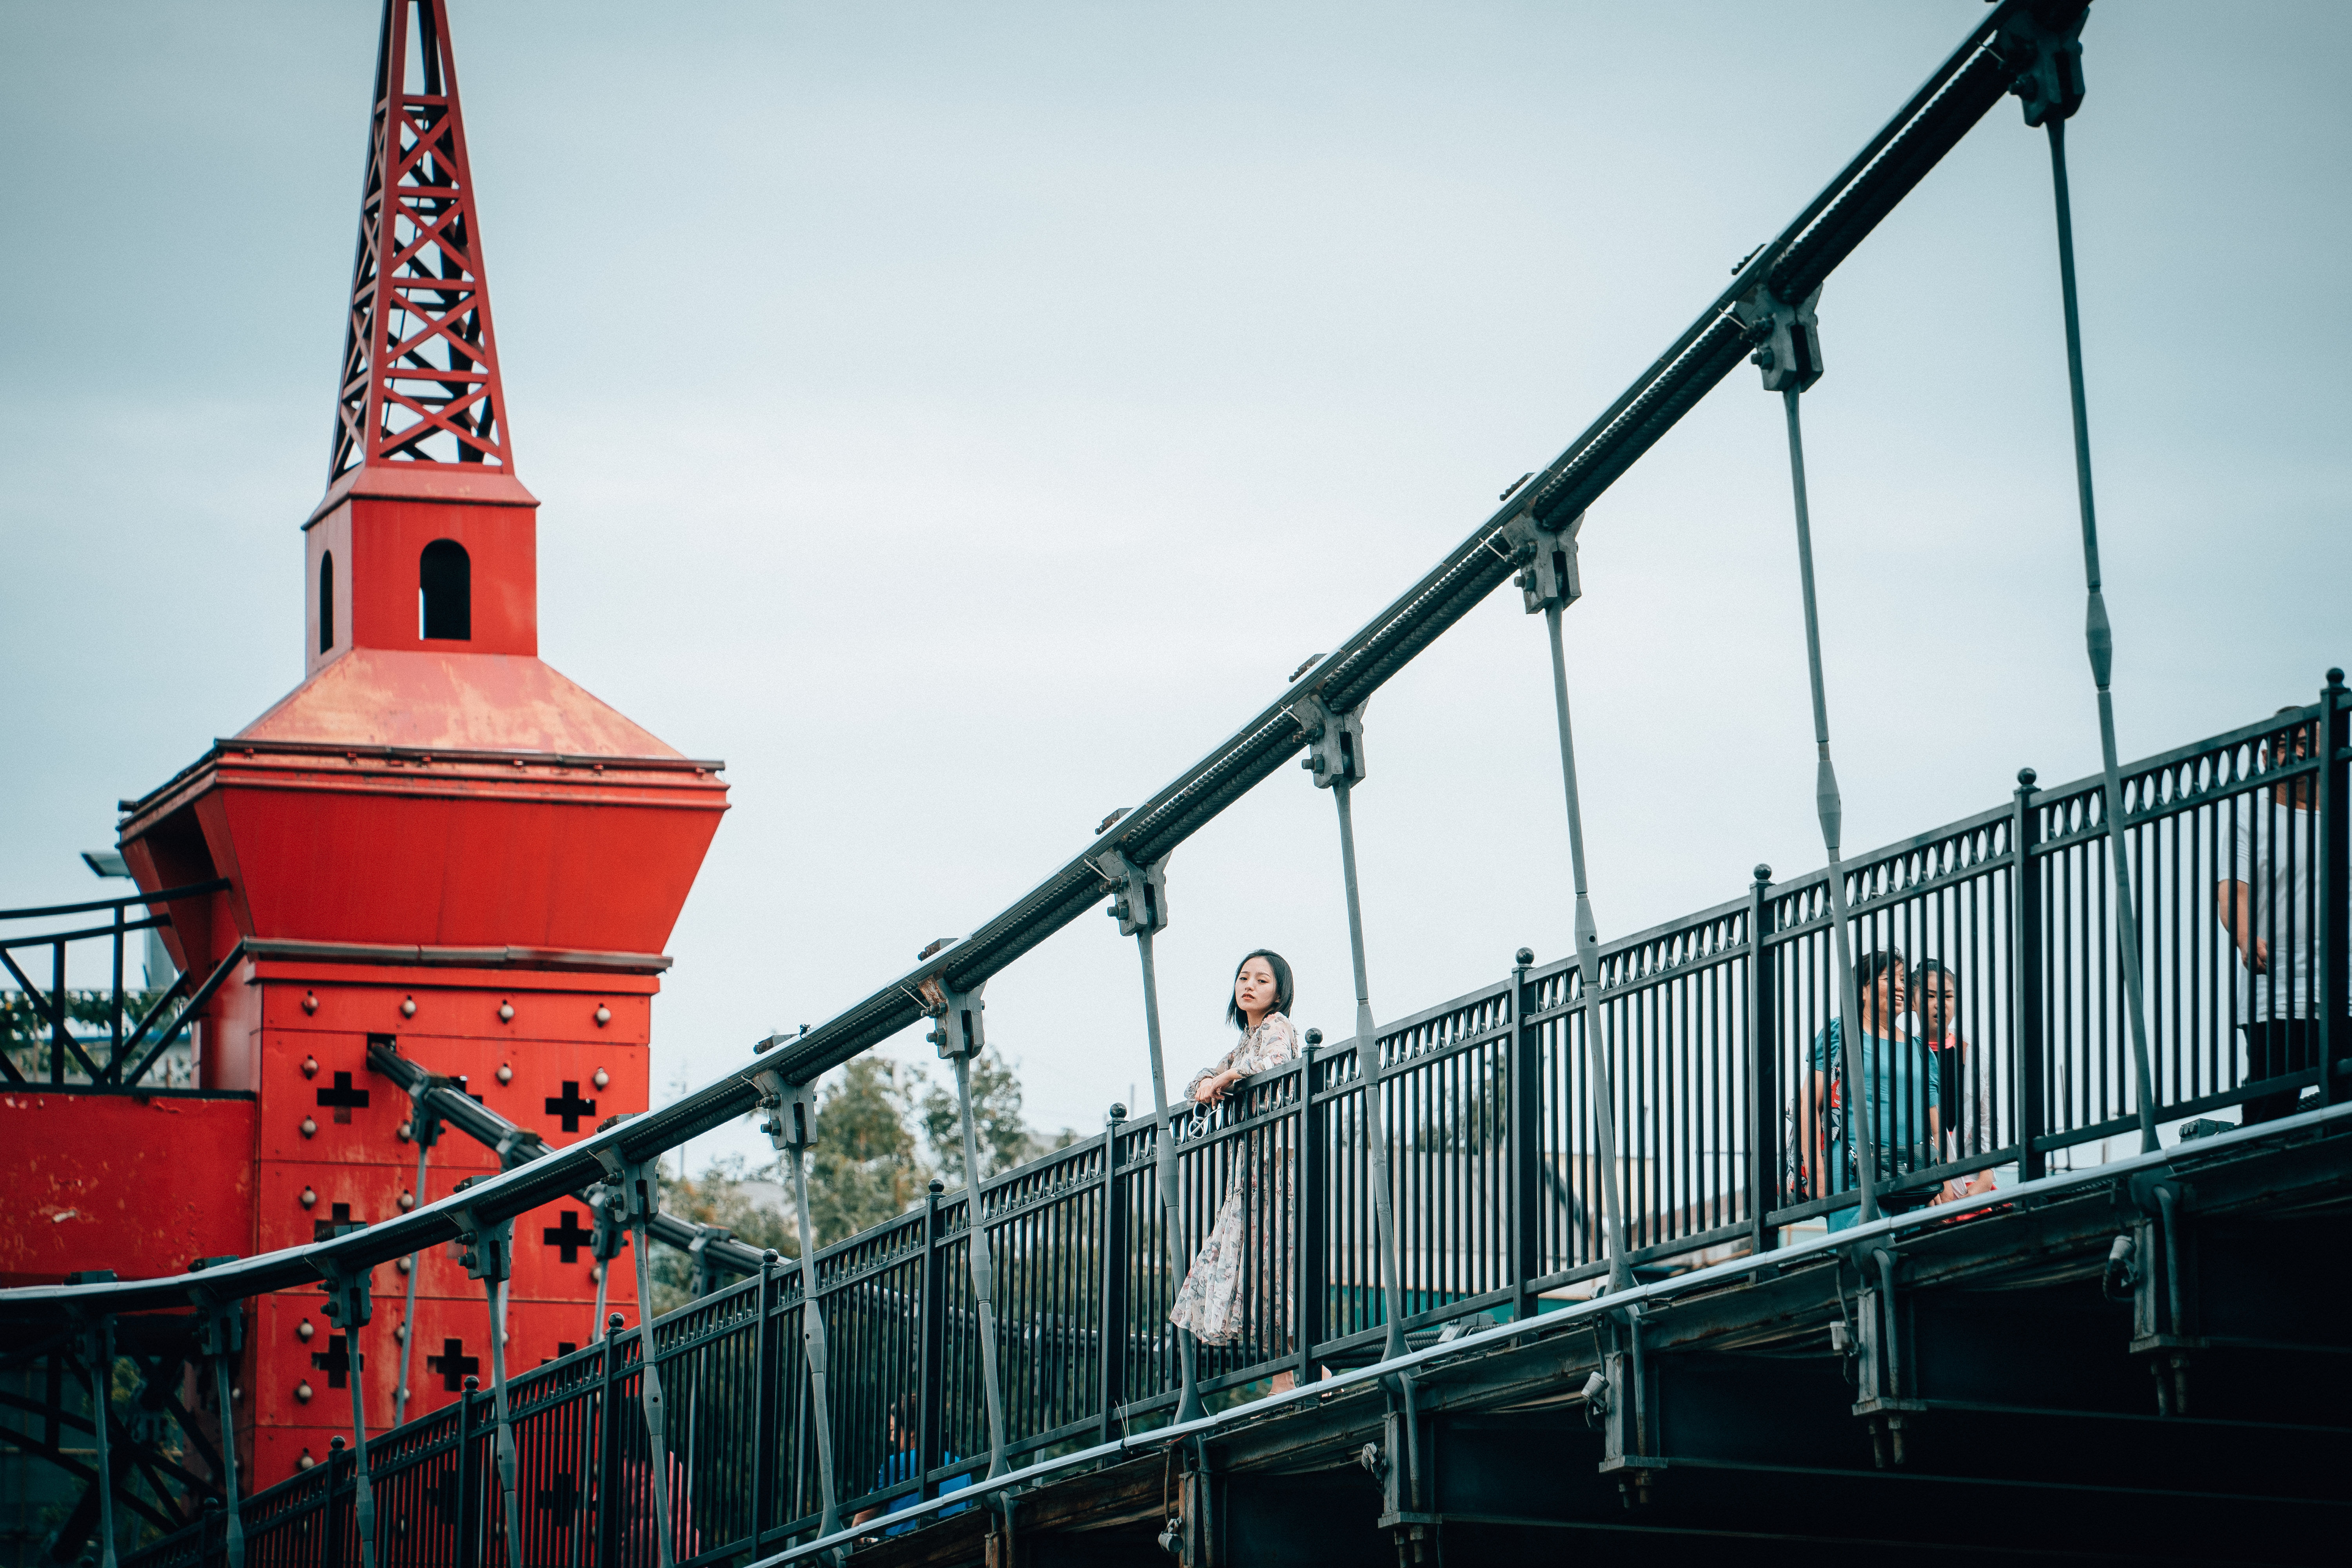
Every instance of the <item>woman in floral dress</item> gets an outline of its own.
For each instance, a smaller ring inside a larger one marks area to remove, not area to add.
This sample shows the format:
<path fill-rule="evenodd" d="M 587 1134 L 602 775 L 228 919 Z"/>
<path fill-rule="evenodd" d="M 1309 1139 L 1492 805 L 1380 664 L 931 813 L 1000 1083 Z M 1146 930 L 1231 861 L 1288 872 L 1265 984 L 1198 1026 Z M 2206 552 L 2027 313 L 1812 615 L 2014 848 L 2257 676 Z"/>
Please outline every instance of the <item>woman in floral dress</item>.
<path fill-rule="evenodd" d="M 1251 1328 L 1277 1354 L 1286 1343 L 1284 1281 L 1276 1259 L 1290 1206 L 1288 1160 L 1283 1159 L 1279 1140 L 1253 1136 L 1233 1175 L 1213 1226 L 1179 1289 L 1169 1319 L 1207 1345 L 1231 1345 Z M 1215 1106 L 1243 1079 L 1296 1060 L 1301 1047 L 1286 1015 L 1294 998 L 1290 967 L 1279 955 L 1261 949 L 1245 956 L 1237 970 L 1227 1018 L 1244 1032 L 1235 1048 L 1189 1083 L 1185 1098 L 1201 1106 Z M 1252 1232 L 1255 1231 L 1256 1279 L 1248 1279 Z M 1275 1376 L 1275 1393 L 1293 1385 L 1287 1370 Z M 1259 1300 L 1244 1300 L 1245 1286 L 1255 1283 Z"/>

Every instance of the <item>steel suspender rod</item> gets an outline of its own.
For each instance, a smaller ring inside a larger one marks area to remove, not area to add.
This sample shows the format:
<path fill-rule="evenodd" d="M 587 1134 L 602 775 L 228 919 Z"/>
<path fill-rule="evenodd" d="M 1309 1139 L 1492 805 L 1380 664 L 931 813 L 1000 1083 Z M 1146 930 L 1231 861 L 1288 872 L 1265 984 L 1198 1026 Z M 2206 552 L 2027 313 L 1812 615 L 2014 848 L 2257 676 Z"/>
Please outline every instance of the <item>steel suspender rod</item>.
<path fill-rule="evenodd" d="M 1855 1158 L 1859 1200 L 1858 1224 L 1879 1217 L 1877 1165 L 1882 1142 L 1877 1125 L 1877 1097 L 1866 1074 L 1842 858 L 1842 798 L 1832 757 L 1801 433 L 1801 395 L 1822 374 L 1815 310 L 1820 289 L 1792 305 L 1760 284 L 1735 307 L 1757 349 L 1751 359 L 1762 369 L 1765 390 L 1780 392 L 1784 404 L 1811 707 L 1817 752 L 1816 812 L 1824 846 L 1837 994 L 1837 1027 L 1848 1124 L 1842 1143 Z M 1815 1177 L 1826 1196 L 1836 1173 L 1822 1170 Z M 1826 1158 L 1831 1142 L 1823 1135 L 1816 1146 Z M 1893 1063 L 1880 1062 L 1881 1070 L 1892 1074 Z"/>
<path fill-rule="evenodd" d="M 116 1568 L 118 1561 L 113 1505 L 113 1480 L 110 1446 L 110 1396 L 114 1352 L 112 1316 L 104 1316 L 90 1323 L 86 1330 L 84 1349 L 90 1364 L 94 1444 L 94 1486 L 97 1491 L 101 1568 Z M 61 984 L 58 995 L 63 996 Z"/>
<path fill-rule="evenodd" d="M 993 1268 L 985 1222 L 980 1161 L 971 1089 L 971 1064 L 984 1047 L 984 982 L 963 991 L 948 990 L 942 982 L 929 988 L 936 1025 L 927 1037 L 952 1065 L 956 1080 L 964 1163 L 968 1266 L 976 1306 L 991 1452 L 989 1479 L 1003 1474 L 1007 1468 L 1005 1426 L 998 1351 Z"/>
<path fill-rule="evenodd" d="M 771 1068 L 757 1075 L 768 1116 L 761 1126 L 780 1153 L 789 1157 L 800 1242 L 801 1322 L 803 1352 L 818 1456 L 822 1506 L 819 1536 L 832 1535 L 840 1528 L 830 1411 L 829 1345 L 816 1287 L 816 1246 L 808 1196 L 805 1156 L 814 1144 L 816 1101 L 814 1085 L 792 1085 Z"/>
<path fill-rule="evenodd" d="M 2109 844 L 2126 1016 L 2132 1048 L 2142 1152 L 2158 1150 L 2153 1082 L 2147 1042 L 2137 897 L 2131 866 L 2112 695 L 2113 632 L 2104 598 L 2094 495 L 2064 130 L 2084 98 L 2079 37 L 2087 11 L 2078 11 L 2064 28 L 2047 27 L 2026 8 L 2009 19 L 2002 39 L 2021 68 L 2011 89 L 2021 99 L 2026 124 L 2046 129 L 2050 153 L 2082 544 L 2086 586 L 2085 646 L 2095 684 L 2102 751 L 2104 825 Z"/>
<path fill-rule="evenodd" d="M 408 1254 L 404 1311 L 400 1327 L 400 1349 L 395 1394 L 394 1427 L 404 1425 L 411 1390 L 410 1384 L 420 1254 Z M 418 1147 L 417 1168 L 413 1195 L 415 1205 L 422 1206 L 427 1202 L 425 1184 L 429 1150 L 436 1142 L 443 1123 L 426 1109 L 423 1097 L 437 1081 L 427 1076 L 417 1080 L 409 1090 L 412 1102 L 409 1130 Z"/>
<path fill-rule="evenodd" d="M 654 1530 L 659 1568 L 671 1568 L 674 1558 L 665 1409 L 656 1355 L 646 1227 L 657 1208 L 658 1165 L 616 1158 L 611 1163 L 622 1190 L 630 1226 L 638 1294 L 641 1406 L 647 1435 L 651 1489 L 656 1513 Z"/>
<path fill-rule="evenodd" d="M 1395 1219 L 1384 1089 L 1385 1073 L 1369 990 L 1351 810 L 1351 788 L 1367 775 L 1362 740 L 1362 704 L 1344 713 L 1334 712 L 1315 691 L 1291 703 L 1289 710 L 1305 730 L 1308 752 L 1301 765 L 1312 773 L 1317 787 L 1333 791 L 1339 825 L 1344 894 L 1349 932 L 1356 1005 L 1355 1026 L 1358 1070 L 1364 1087 L 1364 1117 L 1385 1308 L 1384 1361 L 1406 1354 L 1401 1244 Z"/>
<path fill-rule="evenodd" d="M 201 1354 L 210 1363 L 219 1415 L 227 1568 L 245 1568 L 246 1554 L 236 1469 L 236 1447 L 231 1363 L 244 1345 L 244 1321 L 241 1309 L 235 1301 L 205 1303 L 197 1331 L 197 1346 Z"/>
<path fill-rule="evenodd" d="M 354 1521 L 362 1568 L 375 1568 L 374 1513 L 363 1405 L 363 1365 L 359 1330 L 373 1318 L 373 1302 L 369 1274 L 362 1270 L 349 1274 L 330 1274 L 322 1285 L 329 1298 L 325 1315 L 342 1330 L 352 1406 L 355 1485 Z"/>
<path fill-rule="evenodd" d="M 1612 1292 L 1629 1289 L 1633 1285 L 1624 1225 L 1624 1173 L 1617 1152 L 1614 1122 L 1616 1101 L 1610 1065 L 1608 1011 L 1601 1005 L 1597 926 L 1591 905 L 1562 632 L 1562 611 L 1580 595 L 1576 535 L 1584 520 L 1581 512 L 1559 530 L 1547 530 L 1528 513 L 1522 513 L 1508 531 L 1525 563 L 1518 578 L 1527 611 L 1544 613 L 1549 646 L 1574 891 L 1574 923 L 1580 993 L 1577 1009 L 1583 1015 L 1589 1077 L 1595 1103 L 1594 1130 L 1601 1169 L 1601 1195 Z"/>
<path fill-rule="evenodd" d="M 1117 848 L 1099 856 L 1096 867 L 1114 889 L 1114 900 L 1107 912 L 1118 921 L 1120 932 L 1136 937 L 1141 973 L 1146 1034 L 1156 1117 L 1154 1135 L 1155 1173 L 1163 1241 L 1168 1256 L 1170 1299 L 1188 1271 L 1192 1258 L 1181 1229 L 1175 1124 L 1169 1105 L 1157 994 L 1154 936 L 1167 926 L 1164 858 L 1146 868 L 1134 865 Z M 1198 1350 L 1192 1332 L 1173 1324 L 1179 1353 L 1181 1385 L 1173 1421 L 1179 1425 L 1207 1415 L 1198 1391 Z M 1117 1153 L 1107 1153 L 1107 1171 Z"/>

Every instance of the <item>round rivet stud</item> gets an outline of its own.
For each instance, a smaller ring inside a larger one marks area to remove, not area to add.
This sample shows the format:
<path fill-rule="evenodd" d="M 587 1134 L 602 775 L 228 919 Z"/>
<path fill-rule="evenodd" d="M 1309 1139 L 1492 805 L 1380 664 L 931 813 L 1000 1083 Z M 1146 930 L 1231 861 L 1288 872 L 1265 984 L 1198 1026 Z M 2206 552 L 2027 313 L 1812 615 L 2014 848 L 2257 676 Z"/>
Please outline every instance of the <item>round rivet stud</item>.
<path fill-rule="evenodd" d="M 510 1065 L 502 1062 L 496 1071 L 495 1075 L 498 1080 L 503 1085 L 510 1083 L 514 1075 Z"/>
<path fill-rule="evenodd" d="M 300 1124 L 299 1131 L 306 1139 L 314 1137 L 318 1129 L 315 1119 L 306 1116 Z"/>
<path fill-rule="evenodd" d="M 600 1004 L 593 1016 L 595 1023 L 600 1026 L 608 1024 L 612 1016 L 609 1007 L 604 1005 Z"/>
<path fill-rule="evenodd" d="M 404 1192 L 398 1200 L 398 1206 L 404 1211 L 413 1210 L 416 1205 L 416 1200 L 413 1193 Z"/>
<path fill-rule="evenodd" d="M 609 1074 L 601 1067 L 593 1073 L 592 1080 L 594 1086 L 600 1089 L 606 1088 L 610 1081 Z"/>
<path fill-rule="evenodd" d="M 407 1340 L 407 1326 L 404 1322 L 394 1326 L 394 1336 L 396 1342 L 405 1343 Z"/>
<path fill-rule="evenodd" d="M 296 1325 L 295 1332 L 299 1340 L 307 1342 L 312 1339 L 315 1333 L 315 1328 L 311 1321 L 305 1318 Z"/>
<path fill-rule="evenodd" d="M 299 1069 L 306 1079 L 315 1078 L 320 1069 L 319 1065 L 314 1057 L 306 1057 Z"/>
<path fill-rule="evenodd" d="M 509 1002 L 502 1001 L 499 1009 L 499 1016 L 501 1022 L 511 1022 L 514 1016 L 514 1009 Z"/>
<path fill-rule="evenodd" d="M 315 1467 L 317 1461 L 306 1447 L 300 1455 L 297 1462 L 298 1468 L 305 1471 Z"/>
<path fill-rule="evenodd" d="M 395 1259 L 395 1268 L 397 1272 L 404 1275 L 411 1271 L 411 1262 L 410 1258 L 404 1255 Z"/>
<path fill-rule="evenodd" d="M 301 1005 L 306 1015 L 314 1015 L 318 1010 L 320 1005 L 319 1000 L 314 992 L 306 993 Z"/>
<path fill-rule="evenodd" d="M 396 1130 L 396 1138 L 403 1142 L 411 1142 L 413 1137 L 410 1122 L 403 1121 Z"/>
<path fill-rule="evenodd" d="M 416 1005 L 413 996 L 408 996 L 404 999 L 399 1010 L 403 1017 L 414 1017 L 417 1010 Z"/>
<path fill-rule="evenodd" d="M 298 1200 L 302 1207 L 307 1210 L 314 1206 L 317 1201 L 317 1194 L 312 1188 L 307 1186 L 299 1193 Z"/>
<path fill-rule="evenodd" d="M 298 1383 L 293 1394 L 299 1403 L 307 1404 L 313 1398 L 313 1390 L 307 1381 Z"/>

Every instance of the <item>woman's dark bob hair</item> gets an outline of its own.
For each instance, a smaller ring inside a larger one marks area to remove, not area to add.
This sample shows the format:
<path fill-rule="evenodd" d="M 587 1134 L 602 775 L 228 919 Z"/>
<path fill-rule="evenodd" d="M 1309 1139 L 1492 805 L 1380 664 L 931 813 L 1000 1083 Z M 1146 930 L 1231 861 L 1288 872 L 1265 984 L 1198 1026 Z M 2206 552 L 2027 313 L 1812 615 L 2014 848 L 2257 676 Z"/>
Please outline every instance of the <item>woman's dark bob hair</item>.
<path fill-rule="evenodd" d="M 1237 981 L 1241 969 L 1255 958 L 1264 958 L 1272 971 L 1276 984 L 1275 1010 L 1288 1017 L 1294 1002 L 1293 972 L 1284 958 L 1270 950 L 1259 949 L 1247 953 L 1237 964 L 1234 973 Z M 1245 1026 L 1238 1003 L 1229 993 L 1227 1019 L 1237 1027 Z"/>

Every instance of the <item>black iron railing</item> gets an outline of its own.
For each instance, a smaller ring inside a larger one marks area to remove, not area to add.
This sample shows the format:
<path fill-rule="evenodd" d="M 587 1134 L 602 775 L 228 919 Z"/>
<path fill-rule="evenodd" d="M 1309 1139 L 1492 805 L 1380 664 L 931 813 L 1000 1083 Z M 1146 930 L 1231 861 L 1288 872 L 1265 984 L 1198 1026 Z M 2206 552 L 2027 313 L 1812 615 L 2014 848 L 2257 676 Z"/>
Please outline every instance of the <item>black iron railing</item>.
<path fill-rule="evenodd" d="M 56 906 L 0 911 L 0 968 L 19 989 L 0 994 L 0 1079 L 12 1083 L 45 1082 L 51 1087 L 126 1090 L 142 1088 L 145 1077 L 189 1028 L 240 956 L 235 950 L 204 977 L 185 973 L 150 991 L 126 985 L 126 944 L 129 938 L 172 924 L 164 907 L 173 900 L 197 897 L 228 887 L 225 879 L 156 892 Z M 68 984 L 68 955 L 76 945 L 103 941 L 110 959 L 105 985 L 72 989 Z M 68 923 L 67 929 L 26 932 L 8 930 L 16 923 L 103 916 L 104 924 Z M 76 1024 L 107 1028 L 105 1041 L 75 1034 Z M 37 984 L 26 967 L 46 968 L 47 984 Z"/>
<path fill-rule="evenodd" d="M 1523 963 L 1501 981 L 1380 1030 L 1407 1329 L 1418 1339 L 1466 1319 L 1525 1317 L 1606 1284 L 1595 1099 L 1582 1031 L 1599 1020 L 1614 1106 L 1631 1265 L 1655 1272 L 1775 1246 L 1788 1227 L 1853 1208 L 1851 1171 L 1808 1167 L 1822 1110 L 1815 1071 L 1833 1000 L 1823 879 L 1774 884 L 1760 873 L 1743 897 L 1606 945 L 1595 1008 L 1581 1007 L 1574 962 Z M 1213 1117 L 1113 1119 L 1101 1134 L 981 1184 L 994 1269 L 1009 1458 L 1021 1463 L 1166 1422 L 1180 1394 L 1170 1274 L 1153 1182 L 1157 1139 L 1177 1138 L 1181 1227 L 1195 1247 L 1237 1182 L 1246 1184 L 1242 1325 L 1234 1344 L 1202 1347 L 1201 1387 L 1227 1397 L 1272 1374 L 1372 1360 L 1386 1332 L 1372 1226 L 1364 1084 L 1352 1040 L 1244 1081 Z M 1957 984 L 1950 1092 L 1913 1077 L 1907 1110 L 1933 1131 L 1914 1148 L 1881 1151 L 1882 1198 L 1897 1207 L 1969 1174 L 2013 1166 L 2025 1177 L 2138 1126 L 2114 952 L 2100 779 L 2038 790 L 2029 773 L 2011 802 L 1845 865 L 1856 949 L 1936 962 Z M 2305 1024 L 2344 1071 L 2352 1038 L 2321 1005 L 2345 996 L 2347 695 L 2338 684 L 2321 704 L 2168 752 L 2126 770 L 2127 836 L 2137 860 L 2159 1113 L 2168 1122 L 2253 1098 L 2344 1089 L 2311 1060 L 2248 1062 L 2248 1027 L 2274 1015 Z M 845 1515 L 945 1489 L 985 1468 L 989 1443 L 969 1260 L 970 1194 L 932 1191 L 921 1208 L 818 1253 L 815 1287 L 833 1351 L 832 1436 Z M 650 1331 L 665 1395 L 672 1557 L 684 1564 L 742 1558 L 809 1536 L 823 1512 L 799 1321 L 803 1268 L 785 1261 L 655 1321 Z M 636 1389 L 644 1331 L 619 1331 L 511 1383 L 526 1560 L 545 1565 L 655 1563 L 648 1443 Z M 381 1563 L 492 1563 L 503 1552 L 488 1394 L 470 1391 L 456 1405 L 370 1442 Z M 349 1454 L 246 1503 L 249 1563 L 356 1563 Z M 2267 971 L 2251 970 L 2222 906 L 2250 852 L 2268 853 L 2262 874 L 2288 893 L 2260 910 Z M 141 1553 L 142 1568 L 221 1561 L 217 1517 Z"/>

